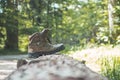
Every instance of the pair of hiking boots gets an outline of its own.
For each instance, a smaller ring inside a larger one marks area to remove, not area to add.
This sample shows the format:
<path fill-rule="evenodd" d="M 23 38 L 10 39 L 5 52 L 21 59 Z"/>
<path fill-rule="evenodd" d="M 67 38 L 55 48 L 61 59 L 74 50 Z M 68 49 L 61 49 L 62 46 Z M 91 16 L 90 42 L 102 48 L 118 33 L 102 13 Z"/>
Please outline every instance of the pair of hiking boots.
<path fill-rule="evenodd" d="M 60 44 L 54 44 L 56 45 L 51 44 L 51 42 L 48 37 L 48 32 L 49 34 L 50 29 L 45 29 L 41 32 L 37 32 L 33 34 L 29 37 L 28 52 L 29 58 L 38 58 L 39 56 L 46 55 L 55 54 L 55 53 L 65 49 L 64 45 L 62 43 Z"/>

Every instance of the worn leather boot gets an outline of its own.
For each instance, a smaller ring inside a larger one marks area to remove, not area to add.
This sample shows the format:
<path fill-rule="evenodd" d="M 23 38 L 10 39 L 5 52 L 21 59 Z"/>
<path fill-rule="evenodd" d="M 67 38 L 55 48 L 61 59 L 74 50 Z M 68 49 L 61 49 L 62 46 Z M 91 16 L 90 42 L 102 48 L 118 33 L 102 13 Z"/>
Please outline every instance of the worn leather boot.
<path fill-rule="evenodd" d="M 28 52 L 29 58 L 38 58 L 40 56 L 44 55 L 55 54 L 55 53 L 60 51 L 66 48 L 64 46 L 61 42 L 61 44 L 52 45 L 48 37 L 48 35 L 49 29 L 45 29 L 41 32 L 37 32 L 33 34 L 29 37 L 29 42 L 30 40 L 28 47 Z"/>

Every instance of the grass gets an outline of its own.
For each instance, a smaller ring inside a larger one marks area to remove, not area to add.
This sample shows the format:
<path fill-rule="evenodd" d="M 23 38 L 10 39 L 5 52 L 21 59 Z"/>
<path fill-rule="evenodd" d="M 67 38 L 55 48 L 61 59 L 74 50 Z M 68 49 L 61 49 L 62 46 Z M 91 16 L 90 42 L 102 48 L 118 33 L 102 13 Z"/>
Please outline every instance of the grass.
<path fill-rule="evenodd" d="M 110 56 L 112 57 L 105 57 L 102 59 L 101 68 L 101 73 L 103 74 L 109 78 L 109 80 L 120 80 L 120 56 L 118 57 Z"/>
<path fill-rule="evenodd" d="M 90 47 L 82 50 L 72 51 L 68 53 L 72 53 L 68 55 L 71 56 L 76 59 L 79 60 L 84 60 L 86 61 L 86 65 L 91 69 L 96 72 L 100 73 L 108 77 L 109 79 L 110 80 L 120 80 L 120 45 L 114 47 L 110 45 L 108 46 L 102 45 L 104 46 L 96 47 Z"/>

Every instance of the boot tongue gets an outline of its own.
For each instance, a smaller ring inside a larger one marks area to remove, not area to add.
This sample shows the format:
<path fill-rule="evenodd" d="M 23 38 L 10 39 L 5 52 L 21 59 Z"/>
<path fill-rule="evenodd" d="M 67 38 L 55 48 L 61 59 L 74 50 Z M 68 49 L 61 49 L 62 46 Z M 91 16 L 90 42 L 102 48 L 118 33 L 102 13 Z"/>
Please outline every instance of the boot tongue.
<path fill-rule="evenodd" d="M 47 29 L 45 29 L 41 32 L 41 36 L 44 38 L 47 38 L 48 34 L 48 32 L 51 30 Z"/>

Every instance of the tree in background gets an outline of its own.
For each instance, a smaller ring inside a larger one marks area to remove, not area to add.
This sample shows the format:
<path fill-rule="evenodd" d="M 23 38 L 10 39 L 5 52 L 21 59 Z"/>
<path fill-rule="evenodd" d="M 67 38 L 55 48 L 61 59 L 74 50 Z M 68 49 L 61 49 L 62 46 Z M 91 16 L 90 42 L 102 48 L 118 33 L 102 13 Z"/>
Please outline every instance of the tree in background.
<path fill-rule="evenodd" d="M 12 50 L 16 49 L 14 50 L 18 49 L 18 21 L 17 17 L 18 15 L 18 11 L 17 7 L 18 3 L 17 0 L 0 0 L 1 5 L 1 9 L 2 11 L 0 15 L 1 15 L 1 26 L 0 27 L 4 27 L 6 32 L 6 38 L 4 48 L 7 49 L 14 49 Z"/>
<path fill-rule="evenodd" d="M 29 21 L 28 18 L 29 15 L 28 14 L 29 11 L 27 7 L 27 2 L 28 4 L 29 0 L 0 0 L 0 22 L 1 26 L 0 24 L 1 34 L 1 45 L 5 45 L 4 46 L 4 47 L 4 49 L 17 50 L 19 49 L 19 45 L 21 44 L 20 40 L 21 41 L 19 38 L 20 34 L 24 33 L 24 31 L 26 28 L 26 26 L 31 26 L 30 22 L 31 23 L 30 19 Z M 22 36 L 23 40 L 25 39 Z M 30 34 L 29 32 L 31 31 L 27 32 Z M 2 47 L 3 47 L 3 46 L 0 46 Z"/>
<path fill-rule="evenodd" d="M 103 0 L 56 0 L 9 0 L 0 0 L 0 31 L 1 43 L 4 44 L 6 49 L 10 49 L 8 48 L 14 49 L 19 47 L 19 49 L 23 49 L 27 50 L 28 36 L 35 32 L 39 32 L 40 31 L 44 28 L 51 28 L 52 30 L 50 33 L 49 37 L 52 37 L 52 42 L 56 43 L 61 42 L 62 42 L 69 45 L 79 45 L 79 46 L 83 45 L 83 46 L 90 42 L 90 43 L 105 44 L 118 44 L 120 43 L 119 38 L 119 31 L 120 33 L 119 23 L 120 19 L 119 18 L 119 0 L 111 0 L 114 1 L 112 16 L 113 14 L 112 20 L 114 24 L 113 27 L 112 32 L 109 25 L 108 11 L 109 13 L 108 4 L 108 0 L 105 1 Z M 110 34 L 112 34 L 112 37 L 110 37 Z M 18 40 L 19 37 L 19 42 Z"/>

